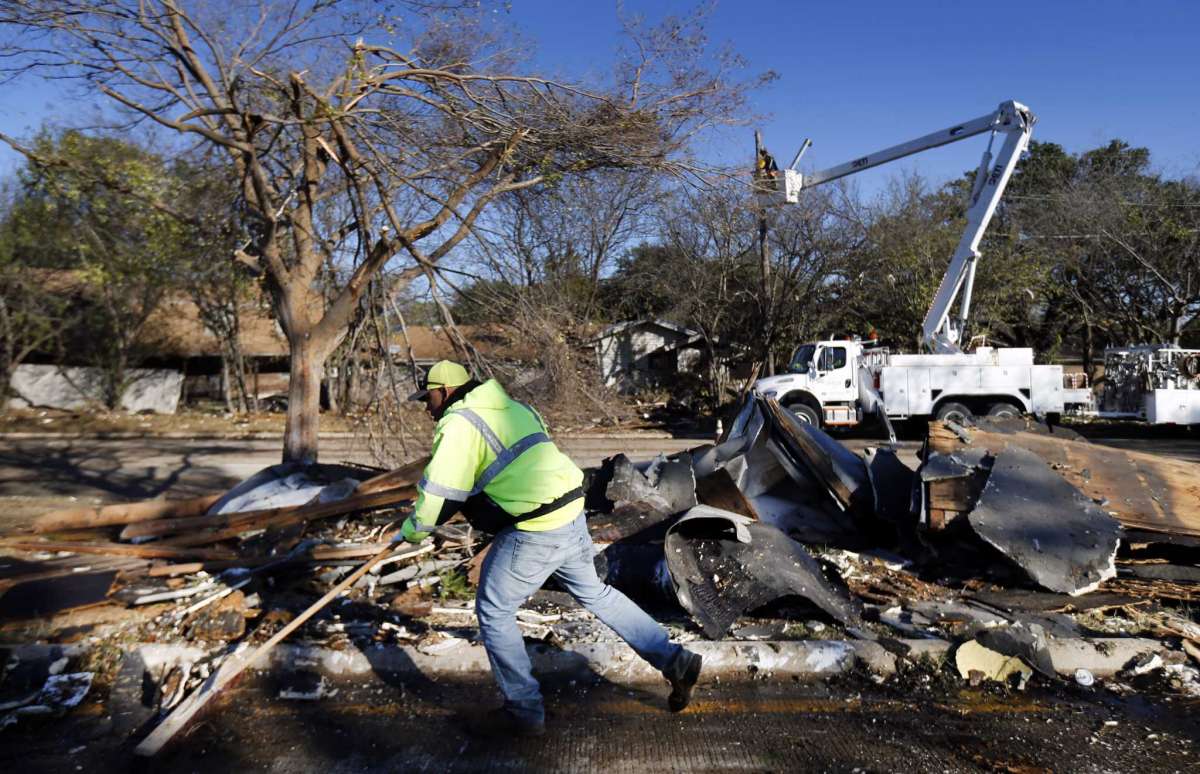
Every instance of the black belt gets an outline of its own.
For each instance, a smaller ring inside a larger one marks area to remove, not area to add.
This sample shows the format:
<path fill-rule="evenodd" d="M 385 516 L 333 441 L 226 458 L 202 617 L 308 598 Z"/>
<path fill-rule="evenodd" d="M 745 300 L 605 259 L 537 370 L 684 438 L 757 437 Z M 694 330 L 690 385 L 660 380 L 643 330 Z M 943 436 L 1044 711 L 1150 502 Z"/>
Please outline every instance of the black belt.
<path fill-rule="evenodd" d="M 553 512 L 576 500 L 583 498 L 585 489 L 580 485 L 549 502 L 541 505 L 531 511 L 518 515 L 510 514 L 483 492 L 468 498 L 461 509 L 470 526 L 495 535 L 503 528 Z"/>
<path fill-rule="evenodd" d="M 514 523 L 532 519 L 550 513 L 563 507 L 571 502 L 584 496 L 584 490 L 582 484 L 569 491 L 552 501 L 541 505 L 533 510 L 518 516 L 512 517 Z"/>

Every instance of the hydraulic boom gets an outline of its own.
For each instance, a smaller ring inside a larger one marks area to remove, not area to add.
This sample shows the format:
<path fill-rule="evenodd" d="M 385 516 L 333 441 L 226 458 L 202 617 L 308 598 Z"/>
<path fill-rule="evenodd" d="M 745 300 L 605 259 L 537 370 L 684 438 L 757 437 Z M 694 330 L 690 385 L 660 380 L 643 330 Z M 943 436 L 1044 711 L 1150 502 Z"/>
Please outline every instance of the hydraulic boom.
<path fill-rule="evenodd" d="M 979 244 L 1018 160 L 1027 148 L 1036 118 L 1027 107 L 1014 101 L 1003 102 L 993 113 L 912 140 L 845 163 L 806 175 L 793 168 L 809 142 L 775 185 L 785 202 L 796 203 L 803 189 L 829 182 L 920 152 L 989 132 L 991 136 L 978 168 L 967 214 L 967 227 L 957 247 L 923 323 L 923 339 L 931 351 L 937 353 L 962 352 L 960 345 L 969 315 Z M 1004 137 L 999 151 L 993 156 L 993 146 L 998 135 Z M 951 312 L 956 299 L 959 303 L 957 317 L 951 318 Z"/>

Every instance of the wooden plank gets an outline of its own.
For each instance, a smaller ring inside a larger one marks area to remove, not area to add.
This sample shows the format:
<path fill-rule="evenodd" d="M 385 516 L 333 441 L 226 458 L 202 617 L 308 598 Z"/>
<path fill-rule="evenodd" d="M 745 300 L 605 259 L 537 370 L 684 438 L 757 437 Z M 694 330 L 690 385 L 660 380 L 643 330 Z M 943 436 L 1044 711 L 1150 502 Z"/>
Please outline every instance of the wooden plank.
<path fill-rule="evenodd" d="M 95 558 L 72 555 L 44 560 L 29 560 L 12 556 L 5 556 L 0 560 L 5 566 L 0 572 L 0 591 L 31 580 L 52 578 L 105 569 L 124 570 L 135 570 L 146 567 L 150 562 L 143 560 L 119 557 L 103 558 Z"/>
<path fill-rule="evenodd" d="M 89 543 L 27 540 L 15 539 L 0 539 L 0 547 L 31 552 L 64 552 L 135 557 L 149 559 L 205 559 L 216 560 L 236 558 L 236 554 L 228 549 L 180 547 L 154 544 L 134 545 L 119 543 Z"/>
<path fill-rule="evenodd" d="M 199 689 L 185 699 L 134 749 L 135 753 L 142 756 L 154 756 L 178 734 L 227 686 L 244 671 L 263 659 L 273 648 L 390 554 L 395 547 L 389 544 L 343 580 L 256 650 L 247 656 L 234 655 Z M 410 550 L 420 550 L 414 546 Z"/>
<path fill-rule="evenodd" d="M 366 494 L 356 494 L 338 501 L 216 515 L 173 519 L 165 519 L 128 525 L 120 535 L 125 540 L 147 537 L 158 537 L 201 530 L 207 531 L 177 542 L 176 545 L 198 545 L 228 539 L 247 531 L 275 527 L 281 527 L 353 512 L 387 507 L 416 497 L 414 486 L 388 489 Z"/>
<path fill-rule="evenodd" d="M 158 500 L 105 506 L 98 508 L 77 508 L 56 510 L 45 514 L 35 519 L 32 526 L 35 533 L 42 533 L 130 524 L 169 517 L 185 517 L 203 514 L 222 496 L 218 493 L 185 500 Z"/>
<path fill-rule="evenodd" d="M 927 499 L 930 507 L 963 512 L 970 512 L 977 502 L 987 480 L 987 472 L 976 470 L 970 475 L 957 478 L 939 480 L 928 482 Z"/>
<path fill-rule="evenodd" d="M 414 487 L 420 480 L 431 458 L 426 456 L 391 471 L 386 472 L 361 483 L 355 490 L 357 494 L 369 494 L 390 489 Z"/>
<path fill-rule="evenodd" d="M 1042 458 L 1067 480 L 1087 496 L 1104 502 L 1101 507 L 1110 512 L 1127 527 L 1173 534 L 1200 536 L 1200 465 L 1156 455 L 1030 433 L 1002 434 L 971 430 L 972 444 L 996 452 L 1011 444 L 1025 448 Z"/>
<path fill-rule="evenodd" d="M 180 575 L 192 574 L 206 569 L 206 564 L 201 562 L 192 562 L 188 563 L 184 563 L 163 565 L 151 567 L 147 574 L 151 577 L 172 577 Z"/>

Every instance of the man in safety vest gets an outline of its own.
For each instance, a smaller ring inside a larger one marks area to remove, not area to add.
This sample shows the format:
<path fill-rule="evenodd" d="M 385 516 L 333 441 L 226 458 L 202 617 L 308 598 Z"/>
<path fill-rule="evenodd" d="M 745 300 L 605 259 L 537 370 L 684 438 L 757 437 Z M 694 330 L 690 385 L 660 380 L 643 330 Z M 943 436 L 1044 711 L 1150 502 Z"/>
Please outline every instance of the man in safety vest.
<path fill-rule="evenodd" d="M 539 736 L 544 733 L 544 705 L 516 619 L 517 609 L 552 575 L 585 607 L 622 637 L 640 656 L 662 672 L 672 687 L 668 707 L 677 713 L 687 706 L 700 672 L 702 657 L 670 642 L 666 630 L 620 592 L 600 580 L 593 565 L 594 551 L 583 513 L 583 472 L 550 441 L 545 424 L 536 410 L 511 398 L 495 379 L 482 383 L 472 380 L 463 365 L 441 360 L 427 374 L 425 386 L 409 398 L 423 401 L 436 422 L 430 461 L 419 484 L 414 512 L 403 524 L 401 538 L 420 543 L 436 526 L 461 510 L 472 525 L 495 535 L 482 569 L 475 606 L 482 636 L 495 678 L 505 698 L 504 706 L 488 714 L 475 730 L 502 735 Z"/>

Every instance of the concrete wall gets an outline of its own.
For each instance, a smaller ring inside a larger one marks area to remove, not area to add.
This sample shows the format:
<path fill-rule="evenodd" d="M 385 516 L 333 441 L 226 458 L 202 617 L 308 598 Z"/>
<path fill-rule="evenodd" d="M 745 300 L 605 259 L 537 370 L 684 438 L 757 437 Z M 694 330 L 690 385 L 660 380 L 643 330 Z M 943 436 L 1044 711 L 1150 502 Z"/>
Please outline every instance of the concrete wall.
<path fill-rule="evenodd" d="M 42 407 L 72 410 L 103 403 L 103 383 L 101 369 L 26 364 L 17 367 L 10 385 L 16 397 L 9 399 L 8 406 L 16 408 Z M 133 369 L 128 373 L 131 382 L 122 399 L 120 408 L 130 412 L 152 411 L 156 413 L 175 414 L 180 399 L 183 376 L 181 372 L 172 370 Z"/>

